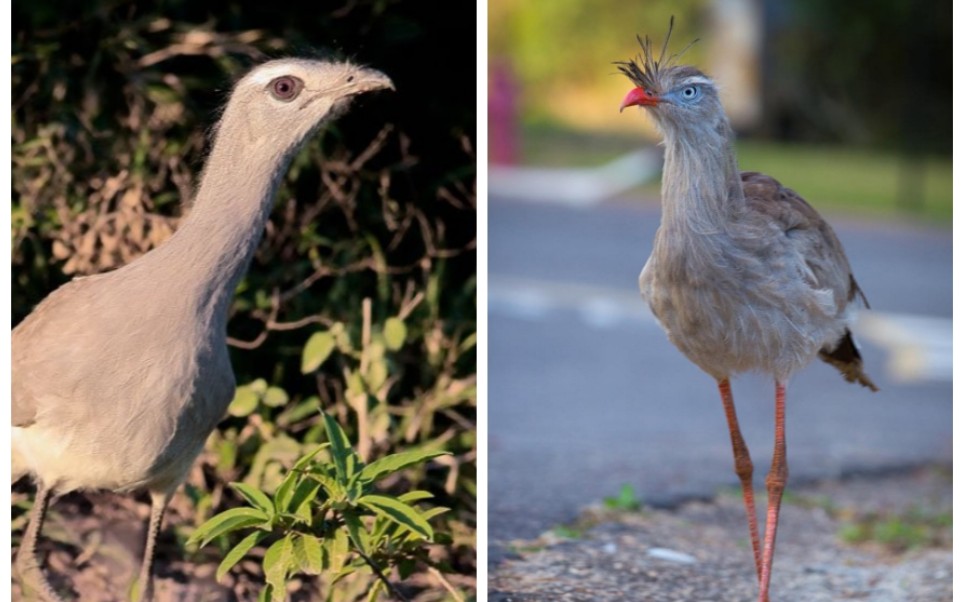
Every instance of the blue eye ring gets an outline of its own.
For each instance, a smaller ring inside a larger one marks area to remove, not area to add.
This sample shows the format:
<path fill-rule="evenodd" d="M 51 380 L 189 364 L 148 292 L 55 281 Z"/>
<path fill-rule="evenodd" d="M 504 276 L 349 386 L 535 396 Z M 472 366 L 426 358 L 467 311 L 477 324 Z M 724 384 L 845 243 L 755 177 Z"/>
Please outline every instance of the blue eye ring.
<path fill-rule="evenodd" d="M 684 100 L 693 100 L 699 96 L 699 89 L 695 86 L 687 86 L 681 90 L 680 95 Z"/>

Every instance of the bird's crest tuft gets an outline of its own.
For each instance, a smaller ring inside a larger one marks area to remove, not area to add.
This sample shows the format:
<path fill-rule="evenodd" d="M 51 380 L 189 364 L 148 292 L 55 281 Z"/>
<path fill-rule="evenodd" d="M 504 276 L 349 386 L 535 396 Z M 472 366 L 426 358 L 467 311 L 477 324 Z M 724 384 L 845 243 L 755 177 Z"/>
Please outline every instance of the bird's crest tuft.
<path fill-rule="evenodd" d="M 674 23 L 674 17 L 671 16 L 668 30 L 658 57 L 656 57 L 653 47 L 652 41 L 648 35 L 641 37 L 637 34 L 637 38 L 643 53 L 638 55 L 635 60 L 613 62 L 622 73 L 628 77 L 634 84 L 646 90 L 659 90 L 659 84 L 661 73 L 675 64 L 678 58 L 684 54 L 692 45 L 700 40 L 696 38 L 682 50 L 667 57 L 667 50 Z"/>

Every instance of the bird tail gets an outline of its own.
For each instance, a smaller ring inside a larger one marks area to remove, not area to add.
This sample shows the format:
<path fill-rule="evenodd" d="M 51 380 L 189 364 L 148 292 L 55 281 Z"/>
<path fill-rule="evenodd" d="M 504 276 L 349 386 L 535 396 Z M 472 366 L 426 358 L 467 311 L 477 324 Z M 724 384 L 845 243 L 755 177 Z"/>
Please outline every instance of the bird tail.
<path fill-rule="evenodd" d="M 848 382 L 856 382 L 876 392 L 878 388 L 863 370 L 863 359 L 848 328 L 834 347 L 822 349 L 819 353 L 821 359 L 838 369 Z"/>

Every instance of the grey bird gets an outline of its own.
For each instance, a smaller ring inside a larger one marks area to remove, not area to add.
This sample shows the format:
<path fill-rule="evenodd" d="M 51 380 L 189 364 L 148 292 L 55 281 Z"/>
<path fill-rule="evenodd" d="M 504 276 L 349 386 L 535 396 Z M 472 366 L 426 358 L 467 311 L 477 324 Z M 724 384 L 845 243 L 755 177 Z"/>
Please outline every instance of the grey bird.
<path fill-rule="evenodd" d="M 634 85 L 619 107 L 641 106 L 651 115 L 664 139 L 665 155 L 661 192 L 662 216 L 651 254 L 639 277 L 640 292 L 673 344 L 694 363 L 717 381 L 730 431 L 736 471 L 741 483 L 759 584 L 759 602 L 767 601 L 781 498 L 787 477 L 785 433 L 785 389 L 790 376 L 818 357 L 838 368 L 846 380 L 878 390 L 866 374 L 850 330 L 856 304 L 867 302 L 855 279 L 841 244 L 828 223 L 800 196 L 765 174 L 739 171 L 732 146 L 732 132 L 713 80 L 694 67 L 675 64 L 679 54 L 666 56 L 673 21 L 658 57 L 648 37 L 639 40 L 643 53 L 634 60 L 615 63 Z M 738 425 L 729 380 L 732 374 L 755 370 L 769 375 L 775 380 L 776 416 L 774 456 L 766 482 L 768 501 L 762 551 L 758 531 L 752 483 L 753 466 Z"/>
<path fill-rule="evenodd" d="M 153 597 L 152 569 L 155 545 L 165 508 L 234 396 L 235 382 L 226 343 L 228 309 L 236 286 L 247 268 L 267 220 L 276 189 L 293 155 L 322 123 L 343 111 L 353 96 L 369 91 L 394 88 L 390 79 L 381 72 L 347 63 L 292 58 L 269 61 L 254 68 L 235 85 L 220 119 L 191 210 L 176 233 L 167 242 L 118 270 L 73 280 L 47 296 L 12 332 L 12 457 L 14 481 L 28 473 L 37 484 L 37 495 L 15 563 L 23 583 L 48 601 L 60 600 L 41 569 L 35 548 L 48 505 L 54 496 L 76 490 L 147 491 L 151 496 L 151 510 L 144 555 L 138 579 L 139 600 L 148 601 Z"/>

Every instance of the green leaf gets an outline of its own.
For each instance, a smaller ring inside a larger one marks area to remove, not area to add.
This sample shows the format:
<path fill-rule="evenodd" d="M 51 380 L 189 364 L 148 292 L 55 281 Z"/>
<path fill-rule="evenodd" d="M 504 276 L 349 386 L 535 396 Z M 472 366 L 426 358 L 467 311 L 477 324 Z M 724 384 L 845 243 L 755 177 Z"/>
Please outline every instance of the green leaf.
<path fill-rule="evenodd" d="M 404 580 L 412 575 L 417 567 L 415 560 L 412 558 L 403 558 L 397 565 L 400 580 Z"/>
<path fill-rule="evenodd" d="M 636 494 L 631 484 L 623 484 L 620 489 L 619 494 L 615 497 L 608 497 L 604 498 L 604 504 L 607 508 L 626 511 L 635 511 L 639 510 L 641 506 L 641 502 Z"/>
<path fill-rule="evenodd" d="M 364 381 L 367 383 L 367 390 L 372 391 L 376 391 L 381 388 L 388 378 L 388 367 L 387 362 L 383 359 L 377 359 L 370 362 Z"/>
<path fill-rule="evenodd" d="M 291 471 L 294 472 L 304 469 L 319 452 L 330 445 L 329 443 L 324 443 L 319 445 L 312 451 L 298 459 L 298 461 L 292 466 Z"/>
<path fill-rule="evenodd" d="M 263 511 L 271 519 L 274 515 L 274 505 L 268 496 L 263 492 L 249 485 L 242 483 L 235 482 L 230 484 L 233 489 L 239 493 L 253 506 Z"/>
<path fill-rule="evenodd" d="M 244 507 L 240 507 L 227 510 L 211 518 L 197 528 L 188 540 L 190 544 L 199 543 L 199 548 L 206 546 L 209 542 L 221 535 L 236 530 L 267 523 L 271 520 L 268 515 L 260 509 Z"/>
<path fill-rule="evenodd" d="M 391 473 L 395 472 L 412 465 L 420 463 L 428 459 L 450 453 L 444 451 L 411 450 L 383 457 L 365 466 L 362 470 L 359 478 L 365 482 L 373 482 Z"/>
<path fill-rule="evenodd" d="M 222 577 L 226 574 L 256 545 L 265 537 L 269 534 L 264 531 L 258 530 L 248 535 L 229 551 L 220 564 L 217 569 L 216 576 L 216 580 L 220 581 Z"/>
<path fill-rule="evenodd" d="M 242 417 L 250 415 L 258 406 L 260 399 L 259 395 L 247 386 L 237 387 L 234 398 L 228 408 L 228 412 L 231 416 Z"/>
<path fill-rule="evenodd" d="M 427 521 L 431 520 L 433 518 L 446 512 L 450 511 L 450 508 L 438 506 L 437 507 L 433 507 L 421 512 L 421 516 Z"/>
<path fill-rule="evenodd" d="M 392 351 L 398 351 L 403 345 L 407 335 L 407 329 L 404 321 L 396 317 L 389 317 L 384 324 L 383 333 L 387 348 Z"/>
<path fill-rule="evenodd" d="M 297 569 L 299 566 L 294 555 L 293 534 L 289 534 L 272 544 L 265 553 L 263 561 L 263 567 L 266 583 L 273 588 L 272 602 L 283 602 L 285 594 L 285 584 L 287 577 L 293 569 Z"/>
<path fill-rule="evenodd" d="M 410 503 L 416 501 L 433 498 L 433 494 L 427 491 L 421 490 L 413 490 L 400 495 L 398 498 L 401 502 Z"/>
<path fill-rule="evenodd" d="M 221 440 L 216 445 L 216 449 L 218 456 L 217 469 L 222 472 L 230 471 L 236 466 L 238 449 L 237 443 L 232 440 Z"/>
<path fill-rule="evenodd" d="M 310 478 L 318 482 L 321 486 L 325 488 L 329 498 L 340 499 L 346 497 L 346 491 L 343 485 L 335 478 L 330 475 L 319 472 L 313 472 L 309 474 Z"/>
<path fill-rule="evenodd" d="M 433 536 L 433 530 L 427 521 L 413 508 L 407 504 L 396 499 L 384 496 L 372 494 L 360 497 L 357 502 L 376 513 L 400 525 L 430 541 Z"/>
<path fill-rule="evenodd" d="M 263 397 L 263 402 L 270 407 L 279 407 L 288 403 L 289 397 L 286 391 L 279 387 L 273 386 L 268 388 Z"/>
<path fill-rule="evenodd" d="M 361 374 L 356 371 L 352 371 L 348 376 L 346 380 L 347 387 L 346 388 L 347 392 L 353 395 L 361 395 L 365 393 L 365 385 Z"/>
<path fill-rule="evenodd" d="M 385 590 L 384 583 L 380 580 L 376 581 L 369 591 L 366 598 L 367 602 L 377 602 L 379 595 Z"/>
<path fill-rule="evenodd" d="M 294 554 L 298 561 L 301 571 L 311 575 L 317 575 L 321 573 L 322 569 L 322 548 L 320 539 L 312 535 L 302 534 L 294 540 Z"/>
<path fill-rule="evenodd" d="M 343 567 L 348 557 L 349 547 L 348 535 L 345 529 L 338 529 L 334 534 L 332 538 L 325 543 L 328 549 L 329 569 L 334 573 L 339 572 Z"/>
<path fill-rule="evenodd" d="M 294 491 L 295 486 L 299 483 L 304 481 L 299 481 L 299 477 L 304 476 L 299 472 L 289 471 L 285 476 L 275 492 L 273 496 L 273 504 L 276 513 L 283 513 L 288 511 L 289 504 Z"/>
<path fill-rule="evenodd" d="M 306 374 L 318 369 L 331 354 L 335 347 L 335 338 L 329 331 L 321 331 L 313 334 L 308 340 L 303 350 L 301 368 L 302 373 Z"/>
<path fill-rule="evenodd" d="M 336 322 L 329 330 L 335 339 L 338 350 L 346 354 L 352 353 L 354 349 L 351 340 L 351 339 L 343 322 Z"/>
<path fill-rule="evenodd" d="M 321 484 L 308 479 L 299 482 L 284 511 L 297 516 L 306 523 L 311 521 L 311 502 L 317 499 Z"/>
<path fill-rule="evenodd" d="M 296 461 L 302 454 L 303 448 L 300 443 L 284 433 L 278 433 L 273 437 L 267 440 L 258 448 L 243 481 L 247 485 L 268 492 L 273 492 L 278 488 L 283 480 L 281 473 L 282 467 L 290 465 Z"/>
<path fill-rule="evenodd" d="M 472 348 L 476 345 L 477 339 L 477 333 L 471 333 L 461 342 L 458 348 L 460 354 Z"/>
<path fill-rule="evenodd" d="M 359 517 L 352 512 L 347 511 L 342 514 L 349 533 L 350 539 L 357 549 L 366 555 L 370 555 L 368 535 Z"/>
<path fill-rule="evenodd" d="M 331 447 L 332 458 L 336 468 L 338 478 L 344 485 L 355 474 L 357 465 L 357 458 L 349 443 L 347 436 L 335 420 L 325 412 L 323 414 L 326 430 Z"/>
<path fill-rule="evenodd" d="M 260 590 L 258 597 L 258 602 L 271 602 L 273 599 L 273 589 L 271 585 L 264 585 L 266 586 Z"/>
<path fill-rule="evenodd" d="M 320 407 L 320 399 L 316 396 L 311 396 L 296 404 L 288 406 L 277 418 L 278 425 L 285 427 L 298 423 L 307 418 L 316 414 Z"/>

